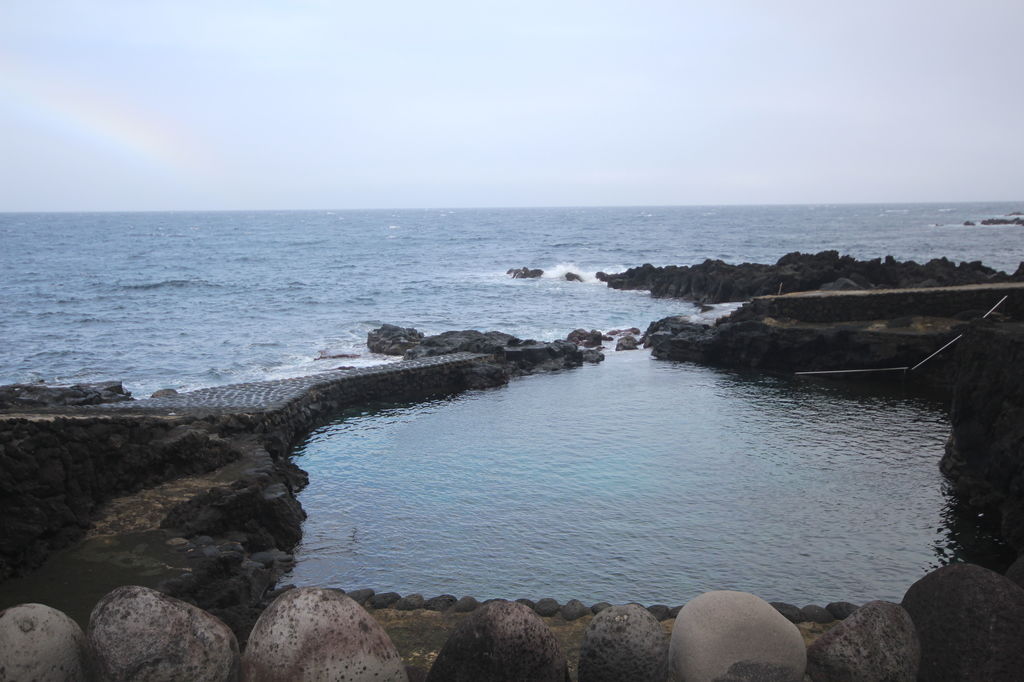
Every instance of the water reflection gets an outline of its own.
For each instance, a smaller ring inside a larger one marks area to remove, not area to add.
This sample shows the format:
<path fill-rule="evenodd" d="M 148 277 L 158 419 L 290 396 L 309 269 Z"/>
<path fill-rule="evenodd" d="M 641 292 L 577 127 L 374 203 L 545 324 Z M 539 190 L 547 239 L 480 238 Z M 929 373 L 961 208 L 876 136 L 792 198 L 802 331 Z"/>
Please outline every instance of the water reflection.
<path fill-rule="evenodd" d="M 518 597 L 679 603 L 707 589 L 739 589 L 786 601 L 900 599 L 907 586 L 937 564 L 962 559 L 992 563 L 1000 549 L 974 519 L 957 513 L 937 468 L 949 427 L 942 402 L 911 387 L 818 382 L 652 361 L 641 353 L 620 353 L 601 366 L 519 380 L 505 388 L 412 405 L 382 405 L 349 413 L 313 434 L 297 457 L 312 479 L 300 498 L 309 515 L 293 581 L 406 592 L 470 594 L 480 597 Z"/>

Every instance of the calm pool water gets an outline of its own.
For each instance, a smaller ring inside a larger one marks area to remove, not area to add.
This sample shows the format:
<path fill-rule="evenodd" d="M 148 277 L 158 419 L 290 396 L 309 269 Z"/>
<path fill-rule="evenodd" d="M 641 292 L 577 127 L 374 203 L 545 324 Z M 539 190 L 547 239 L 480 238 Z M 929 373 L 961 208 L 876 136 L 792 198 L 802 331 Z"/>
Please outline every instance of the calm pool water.
<path fill-rule="evenodd" d="M 688 364 L 653 361 L 645 352 L 611 353 L 603 365 L 515 380 L 505 388 L 470 392 L 437 401 L 356 409 L 312 434 L 295 458 L 310 474 L 310 484 L 299 498 L 309 515 L 291 582 L 407 593 L 570 599 L 679 604 L 709 589 L 737 589 L 795 603 L 900 599 L 908 586 L 931 568 L 970 551 L 961 542 L 977 530 L 954 518 L 937 466 L 949 428 L 942 404 L 895 388 L 886 391 L 717 370 Z"/>

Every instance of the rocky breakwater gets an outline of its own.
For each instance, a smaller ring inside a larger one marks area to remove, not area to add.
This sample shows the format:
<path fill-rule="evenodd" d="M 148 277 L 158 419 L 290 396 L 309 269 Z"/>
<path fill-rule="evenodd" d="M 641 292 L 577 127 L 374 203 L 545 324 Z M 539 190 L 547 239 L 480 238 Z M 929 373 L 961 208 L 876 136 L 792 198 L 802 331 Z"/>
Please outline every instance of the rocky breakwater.
<path fill-rule="evenodd" d="M 922 265 L 912 261 L 900 262 L 890 256 L 861 261 L 833 250 L 812 254 L 793 252 L 782 257 L 774 264 L 729 264 L 719 260 L 708 260 L 692 266 L 654 266 L 648 263 L 616 274 L 598 273 L 597 277 L 613 289 L 650 291 L 653 297 L 681 298 L 702 303 L 716 303 L 746 300 L 756 296 L 815 290 L 859 290 L 885 288 L 931 287 L 1014 281 L 1024 281 L 1024 262 L 1012 276 L 992 269 L 977 262 L 954 263 L 944 258 L 932 260 Z"/>
<path fill-rule="evenodd" d="M 419 606 L 401 615 L 390 607 L 364 606 L 357 592 L 318 588 L 293 589 L 282 592 L 260 616 L 247 643 L 241 646 L 228 627 L 213 615 L 145 587 L 127 586 L 115 589 L 95 605 L 86 632 L 59 611 L 39 604 L 22 604 L 0 612 L 0 675 L 12 680 L 92 680 L 179 679 L 219 681 L 317 679 L 505 682 L 513 680 L 600 682 L 663 682 L 667 679 L 689 682 L 737 682 L 754 680 L 832 682 L 855 680 L 929 681 L 1017 680 L 1024 665 L 1024 590 L 1010 578 L 973 565 L 961 564 L 938 568 L 909 587 L 901 603 L 874 601 L 811 628 L 800 628 L 776 608 L 751 593 L 711 590 L 687 602 L 673 617 L 659 623 L 651 611 L 634 604 L 598 608 L 576 617 L 575 647 L 564 636 L 568 620 L 518 601 L 494 600 L 460 610 L 461 600 L 430 611 Z"/>
<path fill-rule="evenodd" d="M 511 377 L 577 367 L 586 362 L 601 362 L 605 356 L 595 349 L 581 350 L 577 343 L 570 340 L 557 340 L 549 342 L 522 339 L 500 331 L 481 332 L 476 330 L 449 331 L 427 337 L 416 329 L 399 327 L 394 325 L 384 325 L 369 332 L 367 342 L 371 351 L 391 355 L 400 355 L 407 360 L 461 353 L 472 353 L 490 356 L 490 362 L 478 363 L 466 371 L 466 383 L 468 388 L 481 388 L 505 384 Z"/>
<path fill-rule="evenodd" d="M 970 324 L 956 350 L 951 413 L 951 433 L 941 465 L 943 471 L 952 482 L 962 503 L 981 512 L 996 513 L 1000 519 L 1002 536 L 1020 554 L 1024 554 L 1024 322 L 1000 323 L 986 321 Z"/>

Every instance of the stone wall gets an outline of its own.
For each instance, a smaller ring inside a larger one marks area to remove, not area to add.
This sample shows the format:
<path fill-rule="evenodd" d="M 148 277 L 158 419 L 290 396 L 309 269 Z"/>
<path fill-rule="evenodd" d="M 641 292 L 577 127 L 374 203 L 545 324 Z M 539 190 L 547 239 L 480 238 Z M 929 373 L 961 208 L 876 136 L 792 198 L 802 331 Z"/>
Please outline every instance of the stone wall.
<path fill-rule="evenodd" d="M 184 475 L 210 471 L 231 462 L 252 449 L 251 435 L 273 456 L 289 497 L 296 492 L 284 467 L 292 447 L 314 427 L 330 418 L 346 406 L 376 400 L 405 400 L 479 385 L 481 370 L 487 368 L 487 356 L 460 354 L 348 371 L 336 371 L 310 377 L 219 387 L 168 397 L 79 408 L 56 408 L 31 414 L 0 414 L 0 581 L 39 565 L 49 553 L 82 537 L 99 505 L 107 500 Z"/>
<path fill-rule="evenodd" d="M 938 288 L 873 291 L 813 292 L 754 298 L 740 310 L 733 314 L 732 321 L 769 317 L 779 319 L 784 318 L 813 323 L 833 323 L 849 321 L 893 319 L 911 316 L 962 317 L 977 317 L 987 311 L 1005 295 L 1009 297 L 998 309 L 999 314 L 1024 321 L 1024 284 L 1004 284 Z"/>

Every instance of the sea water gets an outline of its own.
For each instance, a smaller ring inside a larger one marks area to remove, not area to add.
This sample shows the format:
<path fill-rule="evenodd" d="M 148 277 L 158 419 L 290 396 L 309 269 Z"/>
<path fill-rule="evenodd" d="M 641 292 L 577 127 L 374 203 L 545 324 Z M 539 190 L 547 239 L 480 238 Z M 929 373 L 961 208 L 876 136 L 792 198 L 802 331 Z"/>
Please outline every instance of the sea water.
<path fill-rule="evenodd" d="M 517 380 L 507 387 L 416 404 L 364 406 L 315 433 L 297 454 L 312 481 L 300 499 L 309 514 L 294 576 L 295 582 L 416 592 L 678 603 L 706 588 L 734 588 L 787 600 L 895 598 L 929 567 L 954 559 L 999 561 L 982 527 L 958 515 L 936 469 L 948 427 L 942 404 L 913 394 L 730 372 L 651 360 L 645 352 L 623 352 L 597 366 Z M 594 273 L 644 264 L 694 264 L 706 258 L 769 263 L 788 252 L 833 249 L 863 258 L 978 260 L 1012 272 L 1024 251 L 1022 228 L 961 225 L 1021 209 L 1014 204 L 504 209 L 0 215 L 0 382 L 121 380 L 138 396 L 166 386 L 184 390 L 235 382 L 307 374 L 335 366 L 387 362 L 365 349 L 366 332 L 386 321 L 434 333 L 450 329 L 494 329 L 548 341 L 578 328 L 639 327 L 668 314 L 703 315 L 690 303 L 607 289 Z M 504 271 L 523 265 L 547 270 L 539 280 L 512 280 Z M 330 361 L 315 359 L 322 350 L 360 356 Z M 583 284 L 560 278 L 568 270 L 584 275 Z"/>

